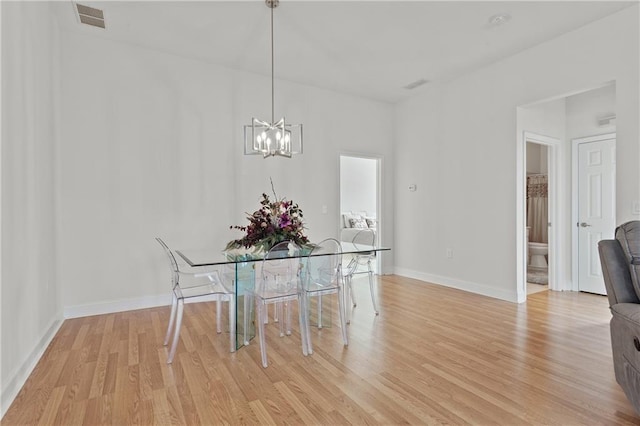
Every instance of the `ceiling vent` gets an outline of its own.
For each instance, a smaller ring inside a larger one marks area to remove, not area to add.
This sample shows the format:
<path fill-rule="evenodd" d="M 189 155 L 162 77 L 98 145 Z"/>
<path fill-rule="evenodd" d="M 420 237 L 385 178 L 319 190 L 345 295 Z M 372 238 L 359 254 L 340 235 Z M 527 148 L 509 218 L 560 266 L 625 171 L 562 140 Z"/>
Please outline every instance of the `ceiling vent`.
<path fill-rule="evenodd" d="M 102 10 L 94 8 L 77 3 L 74 2 L 75 7 L 74 8 L 79 20 L 79 22 L 88 25 L 105 29 L 105 25 L 104 14 Z"/>
<path fill-rule="evenodd" d="M 430 81 L 423 78 L 409 84 L 405 86 L 404 85 L 404 89 L 411 90 L 423 85 L 429 82 Z"/>

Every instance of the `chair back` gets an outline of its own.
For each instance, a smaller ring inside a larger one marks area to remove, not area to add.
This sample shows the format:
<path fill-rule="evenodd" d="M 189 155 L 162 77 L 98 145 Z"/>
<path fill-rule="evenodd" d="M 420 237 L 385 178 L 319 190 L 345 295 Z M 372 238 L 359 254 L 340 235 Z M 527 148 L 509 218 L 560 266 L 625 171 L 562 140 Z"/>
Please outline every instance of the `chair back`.
<path fill-rule="evenodd" d="M 363 229 L 357 232 L 352 240 L 352 242 L 355 246 L 360 245 L 375 246 L 375 242 L 376 238 L 375 231 L 368 229 Z"/>
<path fill-rule="evenodd" d="M 172 289 L 178 284 L 179 276 L 179 268 L 177 262 L 173 253 L 166 244 L 161 238 L 155 237 L 156 241 L 161 245 L 165 252 L 168 258 L 170 265 L 172 281 Z"/>
<path fill-rule="evenodd" d="M 341 264 L 341 244 L 336 239 L 330 238 L 322 241 L 313 247 L 306 259 L 304 271 L 304 276 L 303 283 L 306 289 L 311 285 L 328 288 L 335 287 L 339 284 L 339 279 Z"/>
<path fill-rule="evenodd" d="M 281 295 L 297 293 L 300 264 L 300 259 L 292 256 L 299 256 L 300 248 L 294 243 L 290 241 L 283 241 L 273 246 L 266 254 L 262 262 L 261 280 L 256 280 L 256 292 L 263 294 Z"/>

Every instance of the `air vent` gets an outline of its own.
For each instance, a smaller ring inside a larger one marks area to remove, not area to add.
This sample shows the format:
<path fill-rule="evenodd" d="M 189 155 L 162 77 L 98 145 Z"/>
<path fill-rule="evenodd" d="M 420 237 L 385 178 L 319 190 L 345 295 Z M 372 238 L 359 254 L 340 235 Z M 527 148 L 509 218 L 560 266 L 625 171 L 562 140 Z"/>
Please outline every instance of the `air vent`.
<path fill-rule="evenodd" d="M 616 125 L 616 116 L 615 114 L 611 114 L 600 118 L 598 120 L 598 126 L 601 127 L 613 126 Z"/>
<path fill-rule="evenodd" d="M 420 79 L 418 80 L 413 82 L 405 86 L 404 85 L 404 89 L 411 90 L 423 85 L 429 82 L 429 80 L 424 79 Z"/>
<path fill-rule="evenodd" d="M 102 10 L 90 7 L 82 4 L 74 3 L 76 7 L 75 8 L 79 21 L 84 24 L 105 29 L 105 25 L 104 14 Z"/>

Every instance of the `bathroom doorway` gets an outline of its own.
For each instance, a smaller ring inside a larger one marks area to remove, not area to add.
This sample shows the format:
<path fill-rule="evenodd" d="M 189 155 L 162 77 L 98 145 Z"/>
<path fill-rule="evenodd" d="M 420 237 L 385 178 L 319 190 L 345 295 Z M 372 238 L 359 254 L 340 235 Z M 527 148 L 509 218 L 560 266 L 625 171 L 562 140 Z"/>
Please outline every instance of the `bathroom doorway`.
<path fill-rule="evenodd" d="M 540 135 L 528 134 L 525 139 L 526 149 L 525 153 L 526 161 L 526 204 L 525 215 L 527 251 L 526 283 L 527 289 L 527 295 L 547 290 L 549 286 L 549 226 L 551 225 L 549 199 L 549 164 L 550 150 L 549 145 L 540 142 Z"/>
<path fill-rule="evenodd" d="M 517 298 L 518 302 L 525 302 L 528 294 L 550 289 L 559 290 L 557 277 L 560 265 L 559 258 L 560 250 L 558 249 L 560 241 L 559 211 L 560 201 L 559 182 L 562 175 L 558 166 L 562 147 L 560 139 L 527 131 L 521 131 L 518 156 L 523 160 L 518 170 L 518 186 L 517 195 L 519 206 L 517 213 L 518 232 L 517 239 L 518 277 Z"/>

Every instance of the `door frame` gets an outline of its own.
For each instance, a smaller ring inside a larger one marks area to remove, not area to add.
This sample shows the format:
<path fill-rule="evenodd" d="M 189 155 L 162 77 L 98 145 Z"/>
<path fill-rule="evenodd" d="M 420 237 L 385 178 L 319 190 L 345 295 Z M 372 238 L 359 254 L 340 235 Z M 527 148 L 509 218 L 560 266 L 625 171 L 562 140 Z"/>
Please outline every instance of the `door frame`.
<path fill-rule="evenodd" d="M 383 195 L 382 189 L 383 177 L 383 157 L 378 155 L 368 154 L 353 152 L 338 152 L 338 182 L 339 186 L 338 197 L 339 213 L 340 215 L 338 224 L 342 221 L 342 204 L 341 200 L 342 194 L 342 180 L 341 157 L 349 157 L 358 158 L 376 161 L 376 217 L 377 221 L 376 232 L 376 243 L 379 247 L 383 245 L 384 216 L 382 199 Z M 384 275 L 382 268 L 382 255 L 375 256 L 376 268 L 377 275 Z M 338 240 L 343 226 L 339 225 L 338 234 Z"/>
<path fill-rule="evenodd" d="M 579 235 L 577 225 L 579 221 L 579 212 L 578 175 L 578 152 L 579 144 L 601 141 L 611 139 L 616 139 L 616 147 L 617 143 L 616 132 L 612 132 L 603 134 L 572 139 L 572 158 L 571 162 L 572 166 L 572 176 L 571 191 L 572 195 L 571 206 L 571 230 L 572 246 L 571 250 L 572 256 L 572 270 L 571 275 L 572 279 L 571 288 L 572 291 L 579 291 L 579 259 L 578 253 Z M 617 172 L 614 176 L 614 191 L 615 191 L 617 179 Z M 616 206 L 614 202 L 613 208 L 614 210 L 614 219 L 616 216 Z"/>
<path fill-rule="evenodd" d="M 522 156 L 522 170 L 519 174 L 522 183 L 519 187 L 518 195 L 522 227 L 519 231 L 521 242 L 518 246 L 517 257 L 521 266 L 517 279 L 518 287 L 518 301 L 525 301 L 527 296 L 526 287 L 527 258 L 526 216 L 526 144 L 529 142 L 547 146 L 548 202 L 548 222 L 552 224 L 548 229 L 548 274 L 549 280 L 548 289 L 553 290 L 562 290 L 558 278 L 561 274 L 562 266 L 560 259 L 559 241 L 560 235 L 560 218 L 558 212 L 560 198 L 559 183 L 560 179 L 559 172 L 559 153 L 561 146 L 561 141 L 556 138 L 527 131 L 523 132 L 521 152 Z"/>

